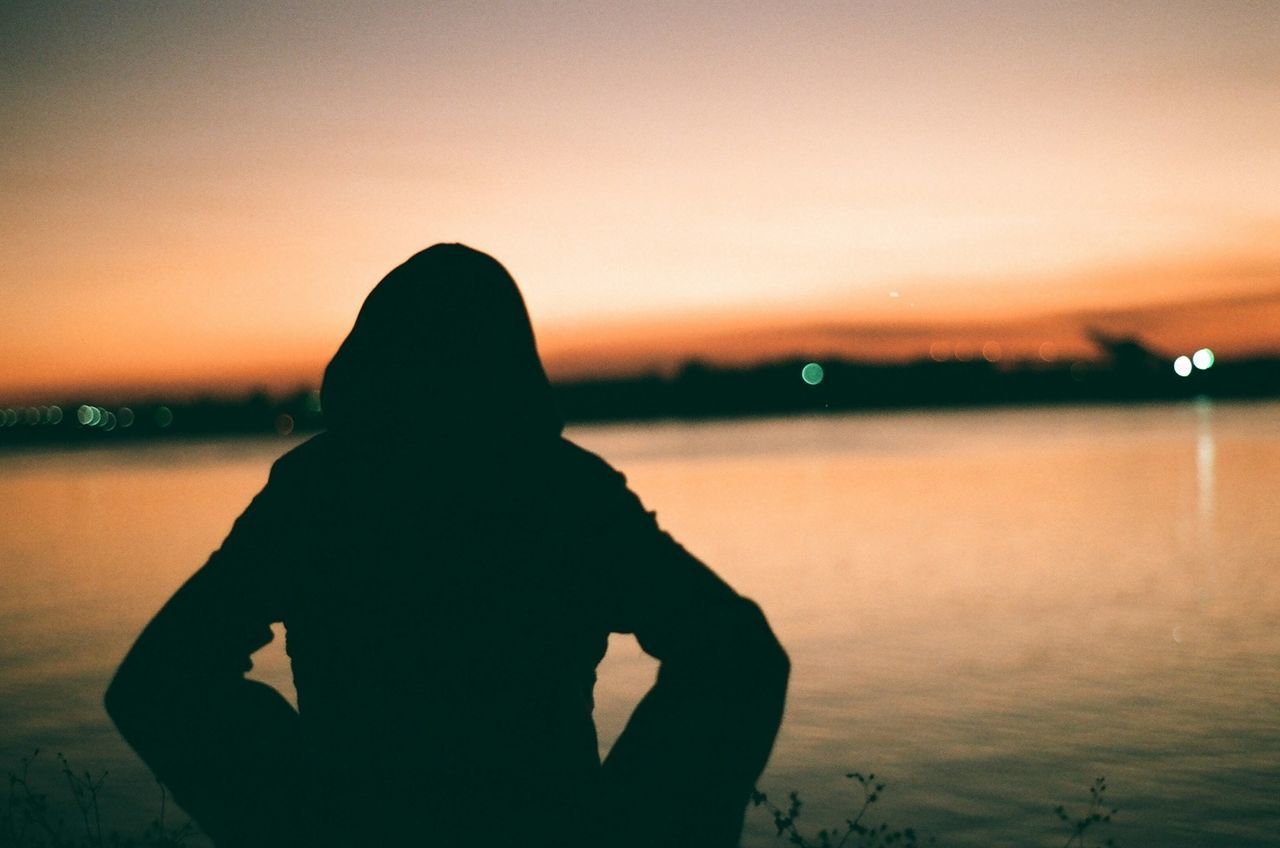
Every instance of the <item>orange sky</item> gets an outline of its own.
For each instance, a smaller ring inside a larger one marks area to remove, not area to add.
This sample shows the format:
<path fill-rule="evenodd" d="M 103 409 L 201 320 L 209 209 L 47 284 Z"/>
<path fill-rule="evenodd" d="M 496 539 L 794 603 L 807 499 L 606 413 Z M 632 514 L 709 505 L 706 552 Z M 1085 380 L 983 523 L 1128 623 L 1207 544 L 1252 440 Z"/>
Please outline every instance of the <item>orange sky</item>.
<path fill-rule="evenodd" d="M 376 12 L 231 2 L 204 7 L 70 10 L 51 4 L 8 3 L 0 14 L 0 103 L 4 113 L 0 203 L 0 397 L 113 385 L 279 386 L 317 378 L 369 288 L 393 265 L 430 242 L 460 240 L 496 254 L 522 283 L 552 373 L 567 376 L 670 363 L 694 354 L 720 360 L 789 353 L 887 357 L 927 355 L 932 346 L 997 342 L 1013 357 L 1052 341 L 1063 356 L 1088 355 L 1087 327 L 1142 334 L 1164 354 L 1208 344 L 1227 357 L 1280 352 L 1280 155 L 1280 17 L 1269 2 L 1082 4 L 1012 3 L 526 5 L 497 13 L 459 4 L 384 3 Z"/>

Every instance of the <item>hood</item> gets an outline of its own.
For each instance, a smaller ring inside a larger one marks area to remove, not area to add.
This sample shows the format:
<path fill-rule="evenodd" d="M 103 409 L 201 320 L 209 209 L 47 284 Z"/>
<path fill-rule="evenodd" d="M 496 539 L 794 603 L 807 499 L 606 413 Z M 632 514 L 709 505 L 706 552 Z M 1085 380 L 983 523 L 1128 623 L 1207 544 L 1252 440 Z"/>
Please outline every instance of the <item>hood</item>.
<path fill-rule="evenodd" d="M 365 437 L 445 435 L 456 438 L 508 439 L 558 435 L 564 425 L 553 403 L 550 385 L 540 360 L 526 307 L 516 284 L 504 267 L 490 256 L 459 244 L 438 244 L 418 253 L 389 273 L 368 295 L 350 332 L 325 370 L 321 402 L 328 430 Z"/>

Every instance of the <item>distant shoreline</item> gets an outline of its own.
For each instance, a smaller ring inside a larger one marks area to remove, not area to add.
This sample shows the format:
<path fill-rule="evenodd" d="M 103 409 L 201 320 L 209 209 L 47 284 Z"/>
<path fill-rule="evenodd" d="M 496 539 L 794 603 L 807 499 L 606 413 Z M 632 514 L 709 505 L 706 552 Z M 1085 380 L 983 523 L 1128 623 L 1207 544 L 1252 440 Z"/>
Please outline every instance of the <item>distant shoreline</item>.
<path fill-rule="evenodd" d="M 926 360 L 897 365 L 795 359 L 747 368 L 726 368 L 691 361 L 673 376 L 649 375 L 558 383 L 555 397 L 568 424 L 717 420 L 917 409 L 934 410 L 1022 406 L 1107 405 L 1181 401 L 1201 397 L 1219 400 L 1257 400 L 1280 397 L 1280 358 L 1217 363 L 1182 374 L 1134 341 L 1111 343 L 1106 360 L 1090 363 L 1002 363 L 983 360 L 938 362 Z M 319 390 L 310 389 L 275 398 L 259 391 L 237 399 L 198 398 L 194 400 L 147 397 L 131 403 L 100 405 L 91 398 L 68 398 L 61 404 L 0 406 L 0 450 L 11 448 L 96 446 L 198 439 L 206 437 L 288 435 L 320 431 L 325 425 Z M 395 416 L 396 409 L 370 410 L 370 415 Z"/>

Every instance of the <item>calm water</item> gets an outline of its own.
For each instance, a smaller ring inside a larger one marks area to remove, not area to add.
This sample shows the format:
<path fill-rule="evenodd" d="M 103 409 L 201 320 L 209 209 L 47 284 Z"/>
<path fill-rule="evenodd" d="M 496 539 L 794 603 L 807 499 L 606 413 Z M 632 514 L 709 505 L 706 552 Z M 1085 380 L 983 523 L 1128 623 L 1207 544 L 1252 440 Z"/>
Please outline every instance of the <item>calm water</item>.
<path fill-rule="evenodd" d="M 765 608 L 794 661 L 787 719 L 761 787 L 778 795 L 799 788 L 812 824 L 839 824 L 847 810 L 845 771 L 873 770 L 890 784 L 877 811 L 892 824 L 916 826 L 948 846 L 1062 845 L 1052 806 L 1083 807 L 1092 777 L 1106 774 L 1120 813 L 1110 833 L 1126 846 L 1275 846 L 1280 827 L 1280 512 L 1280 404 L 1171 406 L 884 414 L 722 423 L 577 428 L 569 435 L 614 462 L 674 535 Z M 0 767 L 35 747 L 64 751 L 82 766 L 111 770 L 105 800 L 112 823 L 134 827 L 154 813 L 159 792 L 107 723 L 99 698 L 111 671 L 147 618 L 218 543 L 289 441 L 271 440 L 0 457 Z M 617 637 L 603 666 L 597 695 L 602 744 L 607 747 L 656 670 L 630 639 Z M 259 654 L 255 674 L 291 692 L 279 640 Z M 753 812 L 745 845 L 775 845 L 764 817 Z"/>

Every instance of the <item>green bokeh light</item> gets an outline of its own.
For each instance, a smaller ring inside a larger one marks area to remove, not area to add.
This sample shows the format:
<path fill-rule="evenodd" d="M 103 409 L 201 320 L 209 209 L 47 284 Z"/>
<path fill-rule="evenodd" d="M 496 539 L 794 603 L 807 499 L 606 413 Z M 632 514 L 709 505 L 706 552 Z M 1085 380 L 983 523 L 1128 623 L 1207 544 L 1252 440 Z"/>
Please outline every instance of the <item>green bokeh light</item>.
<path fill-rule="evenodd" d="M 805 365 L 802 369 L 801 377 L 808 385 L 817 385 L 824 379 L 824 372 L 822 366 L 817 363 L 812 362 Z"/>

